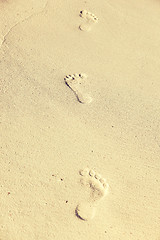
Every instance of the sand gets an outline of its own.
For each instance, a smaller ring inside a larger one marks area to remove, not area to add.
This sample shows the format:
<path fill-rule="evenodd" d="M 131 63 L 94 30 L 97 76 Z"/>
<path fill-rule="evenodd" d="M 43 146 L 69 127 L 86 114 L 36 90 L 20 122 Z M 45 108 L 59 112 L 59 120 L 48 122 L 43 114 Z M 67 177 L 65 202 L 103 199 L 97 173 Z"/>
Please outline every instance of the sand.
<path fill-rule="evenodd" d="M 106 239 L 117 240 L 160 240 L 160 235 L 160 124 L 160 62 L 159 58 L 160 52 L 160 2 L 155 0 L 117 0 L 86 1 L 70 0 L 64 1 L 44 0 L 38 1 L 0 0 L 0 129 L 1 156 L 0 167 L 1 190 L 0 210 L 0 240 L 7 240 L 60 240 L 81 240 L 102 240 Z"/>

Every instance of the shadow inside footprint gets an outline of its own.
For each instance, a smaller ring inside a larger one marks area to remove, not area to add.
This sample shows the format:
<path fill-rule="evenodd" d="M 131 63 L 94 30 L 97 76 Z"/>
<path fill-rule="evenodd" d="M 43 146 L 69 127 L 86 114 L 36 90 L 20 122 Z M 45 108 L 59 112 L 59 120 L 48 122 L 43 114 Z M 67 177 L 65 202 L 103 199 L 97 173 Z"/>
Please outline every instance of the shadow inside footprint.
<path fill-rule="evenodd" d="M 78 204 L 75 210 L 75 212 L 76 216 L 82 220 L 86 221 L 90 220 L 94 218 L 96 212 L 96 208 L 90 204 L 86 202 L 87 203 L 84 203 Z"/>

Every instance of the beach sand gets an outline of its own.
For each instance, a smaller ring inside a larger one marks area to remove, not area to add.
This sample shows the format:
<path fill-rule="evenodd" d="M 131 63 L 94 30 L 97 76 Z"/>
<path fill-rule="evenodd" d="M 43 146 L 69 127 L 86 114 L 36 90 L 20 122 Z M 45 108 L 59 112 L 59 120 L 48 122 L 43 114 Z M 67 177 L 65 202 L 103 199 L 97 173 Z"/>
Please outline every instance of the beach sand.
<path fill-rule="evenodd" d="M 89 0 L 85 1 L 71 0 L 64 1 L 44 0 L 38 1 L 0 0 L 0 7 L 0 140 L 1 146 L 0 177 L 1 181 L 0 188 L 1 195 L 0 206 L 0 240 L 62 240 L 105 240 L 160 240 L 160 99 L 160 57 L 160 2 L 155 0 L 111 0 Z"/>

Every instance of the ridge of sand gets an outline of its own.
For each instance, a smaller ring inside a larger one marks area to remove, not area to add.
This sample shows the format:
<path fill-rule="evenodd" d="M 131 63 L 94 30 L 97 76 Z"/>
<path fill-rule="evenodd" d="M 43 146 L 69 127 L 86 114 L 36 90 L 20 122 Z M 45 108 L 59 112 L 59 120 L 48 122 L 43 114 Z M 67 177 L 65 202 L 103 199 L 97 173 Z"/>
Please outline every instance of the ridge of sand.
<path fill-rule="evenodd" d="M 1 1 L 0 2 L 0 32 L 0 47 L 1 47 L 10 31 L 19 24 L 23 22 L 33 16 L 39 13 L 45 9 L 47 4 L 47 1 L 45 0 L 41 0 L 37 2 L 35 1 L 29 0 L 31 1 L 15 1 L 7 0 L 3 0 Z"/>

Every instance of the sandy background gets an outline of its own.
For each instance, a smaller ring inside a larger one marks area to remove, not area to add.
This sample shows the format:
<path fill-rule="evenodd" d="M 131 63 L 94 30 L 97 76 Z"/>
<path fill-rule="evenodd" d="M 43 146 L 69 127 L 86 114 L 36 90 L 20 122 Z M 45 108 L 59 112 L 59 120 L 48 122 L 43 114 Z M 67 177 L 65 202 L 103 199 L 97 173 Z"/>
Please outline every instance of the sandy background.
<path fill-rule="evenodd" d="M 160 30 L 160 2 L 155 0 L 111 0 L 91 0 L 40 1 L 0 0 L 0 37 L 1 41 L 0 54 L 0 128 L 1 136 L 0 187 L 1 195 L 0 208 L 0 240 L 27 240 L 76 239 L 139 240 L 160 240 L 160 110 Z M 110 187 L 108 194 L 97 208 L 96 216 L 91 221 L 83 221 L 75 216 L 75 208 L 93 189 L 81 186 L 79 170 L 87 168 L 93 169 L 105 177 Z M 64 82 L 64 76 L 78 72 L 88 74 L 84 89 L 94 100 L 89 104 L 82 104 L 78 102 L 72 90 L 68 88 Z M 78 26 L 86 20 L 79 17 L 79 12 L 84 9 L 91 12 L 99 18 L 99 22 L 93 26 L 90 32 L 80 31 Z"/>

